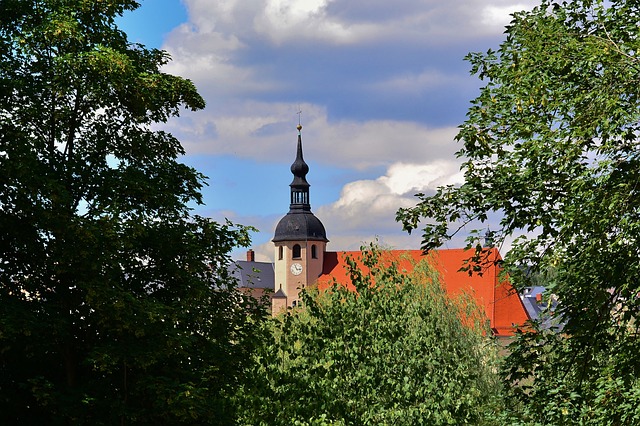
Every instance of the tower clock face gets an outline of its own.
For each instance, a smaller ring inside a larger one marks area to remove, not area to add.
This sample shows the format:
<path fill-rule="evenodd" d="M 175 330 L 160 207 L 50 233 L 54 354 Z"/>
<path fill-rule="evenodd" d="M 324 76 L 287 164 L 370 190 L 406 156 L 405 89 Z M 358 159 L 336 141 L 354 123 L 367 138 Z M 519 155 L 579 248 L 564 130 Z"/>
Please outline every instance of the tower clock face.
<path fill-rule="evenodd" d="M 303 268 L 301 264 L 299 263 L 293 263 L 290 268 L 292 274 L 298 276 L 296 275 L 300 275 L 303 271 Z"/>

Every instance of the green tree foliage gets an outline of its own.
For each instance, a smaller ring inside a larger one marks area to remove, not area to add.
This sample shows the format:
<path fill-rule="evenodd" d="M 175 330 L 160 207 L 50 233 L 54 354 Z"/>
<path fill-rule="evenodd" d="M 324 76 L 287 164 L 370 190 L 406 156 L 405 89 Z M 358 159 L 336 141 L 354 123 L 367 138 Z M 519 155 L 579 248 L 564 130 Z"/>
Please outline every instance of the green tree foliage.
<path fill-rule="evenodd" d="M 61 0 L 0 0 L 0 424 L 144 424 L 207 423 L 228 424 L 233 414 L 226 395 L 237 381 L 252 338 L 249 323 L 255 311 L 251 302 L 228 288 L 234 286 L 225 269 L 231 248 L 247 241 L 246 229 L 192 215 L 187 205 L 201 202 L 202 175 L 177 160 L 185 151 L 174 137 L 151 126 L 178 114 L 182 106 L 194 110 L 205 107 L 192 82 L 160 71 L 169 58 L 165 52 L 130 43 L 114 22 L 115 17 L 138 6 L 135 1 Z"/>
<path fill-rule="evenodd" d="M 363 264 L 370 270 L 364 274 L 353 260 L 349 259 L 349 274 L 356 291 L 348 290 L 345 285 L 336 284 L 326 292 L 303 292 L 304 307 L 279 316 L 268 327 L 264 346 L 258 352 L 252 385 L 242 389 L 244 425 L 370 425 L 393 424 L 397 425 L 482 424 L 490 414 L 499 389 L 495 361 L 495 346 L 488 334 L 486 319 L 471 299 L 449 300 L 427 263 L 419 263 L 410 275 L 399 272 L 397 266 L 383 261 L 385 253 L 373 248 L 363 252 Z"/>
<path fill-rule="evenodd" d="M 640 341 L 637 337 L 640 283 L 640 162 L 638 137 L 640 129 L 640 58 L 640 4 L 628 0 L 557 2 L 543 1 L 535 10 L 516 14 L 498 51 L 469 55 L 472 71 L 487 83 L 473 102 L 457 137 L 463 144 L 459 154 L 464 160 L 465 183 L 458 187 L 442 187 L 432 196 L 421 195 L 417 207 L 399 211 L 398 216 L 408 231 L 424 225 L 424 248 L 435 248 L 453 234 L 452 229 L 468 221 L 485 221 L 492 213 L 501 216 L 499 238 L 516 237 L 516 243 L 504 259 L 516 284 L 526 285 L 522 266 L 538 275 L 553 271 L 546 283 L 549 292 L 558 296 L 560 304 L 554 316 L 564 325 L 563 334 L 545 331 L 523 334 L 513 349 L 507 373 L 508 380 L 521 384 L 513 389 L 530 421 L 548 424 L 637 424 L 640 368 Z"/>

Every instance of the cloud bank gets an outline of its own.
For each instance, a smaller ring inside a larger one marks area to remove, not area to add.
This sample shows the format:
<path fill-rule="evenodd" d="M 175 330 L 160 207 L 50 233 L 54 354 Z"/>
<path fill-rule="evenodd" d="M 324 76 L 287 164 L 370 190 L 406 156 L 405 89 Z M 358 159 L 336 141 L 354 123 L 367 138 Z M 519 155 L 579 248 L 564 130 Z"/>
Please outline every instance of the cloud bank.
<path fill-rule="evenodd" d="M 430 0 L 249 0 L 184 0 L 190 20 L 171 31 L 163 47 L 174 58 L 165 71 L 192 79 L 207 101 L 207 110 L 188 114 L 168 123 L 168 129 L 181 139 L 189 154 L 216 157 L 231 156 L 254 162 L 281 163 L 286 170 L 293 159 L 298 111 L 302 111 L 304 154 L 317 165 L 313 172 L 324 180 L 323 169 L 350 170 L 351 180 L 339 182 L 332 200 L 322 199 L 312 206 L 327 228 L 334 249 L 350 248 L 376 236 L 394 247 L 418 247 L 420 238 L 404 234 L 394 219 L 397 208 L 415 204 L 415 192 L 433 192 L 439 185 L 460 183 L 459 161 L 454 155 L 458 148 L 453 137 L 481 83 L 468 74 L 468 65 L 462 59 L 468 52 L 497 47 L 512 12 L 532 8 L 538 1 L 480 0 L 451 0 L 446 2 Z M 258 205 L 253 216 L 236 215 L 262 224 L 262 236 L 256 241 L 268 249 L 270 234 L 278 218 L 262 216 Z M 233 210 L 233 199 L 228 206 L 210 206 L 214 211 Z M 273 193 L 286 190 L 287 181 Z"/>

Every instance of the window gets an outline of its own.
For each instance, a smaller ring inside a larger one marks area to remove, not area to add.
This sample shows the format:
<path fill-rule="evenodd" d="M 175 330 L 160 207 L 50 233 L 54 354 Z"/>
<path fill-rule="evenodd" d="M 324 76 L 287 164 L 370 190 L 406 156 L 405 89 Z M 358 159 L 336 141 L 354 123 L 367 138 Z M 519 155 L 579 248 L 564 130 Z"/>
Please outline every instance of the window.
<path fill-rule="evenodd" d="M 313 259 L 317 259 L 317 248 L 315 244 L 311 246 L 311 254 Z"/>
<path fill-rule="evenodd" d="M 279 246 L 278 251 L 278 259 L 281 260 L 283 259 L 283 246 Z"/>
<path fill-rule="evenodd" d="M 300 259 L 301 257 L 301 247 L 299 244 L 295 244 L 292 249 L 292 258 L 295 259 Z"/>

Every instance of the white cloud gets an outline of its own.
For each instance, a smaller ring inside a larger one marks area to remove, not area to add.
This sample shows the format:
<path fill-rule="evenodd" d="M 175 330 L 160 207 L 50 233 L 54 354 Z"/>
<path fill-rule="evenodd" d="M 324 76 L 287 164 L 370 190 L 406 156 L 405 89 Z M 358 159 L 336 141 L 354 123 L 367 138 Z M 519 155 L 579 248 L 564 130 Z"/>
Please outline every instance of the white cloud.
<path fill-rule="evenodd" d="M 256 17 L 254 21 L 254 28 L 257 34 L 267 37 L 275 44 L 290 43 L 298 43 L 304 40 L 317 40 L 332 44 L 350 44 L 372 37 L 379 28 L 375 25 L 364 23 L 345 22 L 327 13 L 327 7 L 330 1 L 324 0 L 267 0 L 265 8 Z"/>
<path fill-rule="evenodd" d="M 440 186 L 446 185 L 461 184 L 463 181 L 463 176 L 456 161 L 450 161 L 440 160 L 427 164 L 417 164 L 395 163 L 389 168 L 386 176 L 379 178 L 392 193 L 399 194 L 404 194 L 434 190 Z"/>
<path fill-rule="evenodd" d="M 372 96 L 371 104 L 392 109 L 391 102 L 399 107 L 406 99 L 416 111 L 429 100 L 431 92 L 451 88 L 452 93 L 470 85 L 466 67 L 460 58 L 459 72 L 438 68 L 437 57 L 425 49 L 420 69 L 392 68 L 375 77 L 369 77 L 378 65 L 374 57 L 351 58 L 349 52 L 337 47 L 335 60 L 326 49 L 321 57 L 334 62 L 312 66 L 317 51 L 324 45 L 351 43 L 358 48 L 375 45 L 374 55 L 387 66 L 398 52 L 423 45 L 438 45 L 440 49 L 461 39 L 471 40 L 480 33 L 499 32 L 494 26 L 502 24 L 509 11 L 525 7 L 527 2 L 466 0 L 438 1 L 401 0 L 391 6 L 388 2 L 366 0 L 185 0 L 190 22 L 178 27 L 169 35 L 164 46 L 172 55 L 173 61 L 166 66 L 166 71 L 192 79 L 207 101 L 207 109 L 195 114 L 185 113 L 181 120 L 172 122 L 169 127 L 185 145 L 188 153 L 228 154 L 267 161 L 276 161 L 288 155 L 298 106 L 296 100 L 302 101 L 305 148 L 317 161 L 360 169 L 400 162 L 420 163 L 451 156 L 457 147 L 451 142 L 457 130 L 452 126 L 430 126 L 396 117 L 365 118 L 365 112 L 353 111 L 353 117 L 338 116 L 326 103 L 329 97 L 337 103 L 342 95 L 349 104 Z M 289 45 L 298 46 L 305 56 L 297 58 L 290 52 Z M 263 58 L 265 45 L 272 50 Z M 321 83 L 323 88 L 309 94 Z M 430 118 L 425 110 L 424 121 Z"/>
<path fill-rule="evenodd" d="M 346 120 L 335 122 L 330 121 L 324 108 L 316 105 L 301 105 L 253 102 L 247 102 L 219 113 L 207 110 L 195 113 L 186 113 L 180 119 L 170 122 L 167 128 L 179 138 L 189 153 L 227 154 L 264 161 L 278 161 L 284 158 L 289 158 L 296 140 L 295 120 L 297 108 L 301 108 L 303 112 L 303 140 L 305 155 L 317 162 L 336 166 L 362 170 L 372 167 L 389 165 L 395 162 L 423 162 L 454 157 L 453 153 L 460 147 L 453 141 L 458 129 L 452 127 L 436 128 L 432 129 L 418 123 L 408 121 L 376 120 L 361 122 Z"/>
<path fill-rule="evenodd" d="M 305 40 L 313 40 L 333 44 L 373 43 L 381 41 L 398 40 L 414 43 L 442 43 L 463 38 L 489 34 L 501 34 L 503 26 L 509 22 L 508 15 L 515 11 L 530 8 L 539 2 L 531 0 L 515 2 L 511 0 L 450 0 L 446 2 L 431 0 L 399 0 L 392 3 L 384 0 L 222 0 L 213 2 L 209 0 L 185 0 L 191 24 L 197 33 L 235 34 L 241 39 L 266 39 L 277 45 L 290 43 L 297 44 Z"/>
<path fill-rule="evenodd" d="M 371 87 L 376 90 L 411 96 L 429 89 L 445 86 L 452 86 L 466 84 L 468 78 L 461 79 L 460 76 L 450 74 L 434 69 L 427 69 L 419 73 L 413 73 L 409 72 L 391 77 L 390 79 L 380 81 Z"/>
<path fill-rule="evenodd" d="M 514 3 L 516 4 L 496 5 L 488 5 L 482 9 L 480 22 L 485 26 L 494 30 L 494 31 L 501 30 L 512 21 L 512 13 L 524 10 L 532 10 L 532 3 Z"/>
<path fill-rule="evenodd" d="M 188 10 L 189 22 L 173 30 L 163 46 L 174 58 L 165 71 L 192 79 L 207 101 L 207 110 L 194 113 L 184 113 L 180 120 L 173 120 L 165 127 L 182 141 L 188 154 L 228 155 L 265 162 L 290 162 L 296 139 L 297 110 L 302 109 L 304 156 L 319 164 L 359 171 L 386 170 L 382 177 L 344 182 L 337 202 L 314 208 L 328 230 L 332 250 L 357 249 L 360 244 L 383 234 L 383 243 L 400 248 L 419 248 L 419 236 L 404 234 L 394 217 L 398 208 L 414 205 L 416 192 L 433 192 L 437 186 L 461 182 L 454 138 L 468 102 L 476 93 L 478 82 L 468 75 L 468 65 L 461 60 L 465 53 L 481 46 L 494 47 L 509 21 L 510 12 L 530 8 L 539 0 L 396 0 L 183 0 Z M 262 231 L 258 244 L 260 256 L 273 257 L 269 234 L 277 219 L 257 216 L 237 218 L 240 223 L 257 224 Z"/>
<path fill-rule="evenodd" d="M 363 123 L 350 121 L 335 123 L 328 123 L 325 117 L 319 117 L 315 123 L 319 132 L 317 136 L 311 131 L 312 140 L 322 144 L 320 149 L 311 150 L 312 153 L 332 163 L 362 169 L 375 166 L 386 166 L 396 162 L 417 162 L 428 161 L 438 158 L 445 158 L 452 157 L 457 147 L 453 139 L 458 130 L 452 127 L 432 129 L 414 122 L 388 120 L 368 121 Z"/>
<path fill-rule="evenodd" d="M 499 32 L 494 26 L 501 24 L 509 11 L 524 7 L 527 3 L 504 0 L 482 1 L 453 0 L 449 2 L 405 0 L 391 6 L 383 1 L 320 0 L 185 0 L 190 21 L 175 29 L 168 37 L 165 44 L 173 59 L 165 68 L 167 72 L 192 79 L 207 102 L 207 110 L 194 114 L 186 114 L 179 124 L 170 124 L 191 153 L 229 154 L 266 160 L 281 159 L 291 135 L 283 123 L 295 123 L 296 101 L 301 100 L 306 137 L 311 143 L 310 152 L 322 161 L 362 169 L 373 166 L 387 165 L 395 161 L 427 161 L 427 154 L 439 157 L 453 154 L 450 142 L 455 134 L 453 127 L 434 128 L 399 118 L 364 118 L 366 112 L 352 111 L 359 119 L 335 115 L 326 103 L 329 98 L 338 103 L 340 97 L 362 108 L 361 99 L 372 97 L 371 104 L 391 109 L 390 104 L 418 109 L 431 98 L 429 93 L 450 88 L 453 94 L 470 85 L 466 66 L 460 58 L 458 72 L 438 68 L 438 57 L 424 49 L 421 69 L 393 67 L 375 77 L 368 77 L 381 65 L 388 66 L 403 49 L 418 49 L 423 44 L 438 45 L 440 49 L 461 39 L 472 40 L 478 33 Z M 349 51 L 335 50 L 336 59 L 326 50 L 316 59 L 316 52 L 324 45 L 348 43 L 361 47 L 375 45 L 374 57 L 350 58 Z M 331 61 L 317 66 L 309 65 L 320 58 Z M 290 43 L 301 48 L 290 54 Z M 268 57 L 262 52 L 266 44 L 270 44 Z M 424 121 L 430 118 L 425 110 Z"/>
<path fill-rule="evenodd" d="M 340 233 L 357 230 L 366 235 L 381 233 L 393 233 L 402 227 L 394 220 L 397 210 L 402 207 L 410 207 L 416 204 L 415 192 L 433 193 L 438 186 L 446 184 L 458 184 L 462 182 L 462 177 L 459 171 L 459 166 L 456 161 L 448 161 L 440 160 L 432 163 L 422 164 L 414 164 L 396 163 L 388 167 L 386 174 L 374 180 L 361 180 L 349 183 L 344 186 L 339 199 L 330 205 L 321 206 L 318 210 L 318 217 L 325 221 L 328 228 Z"/>

